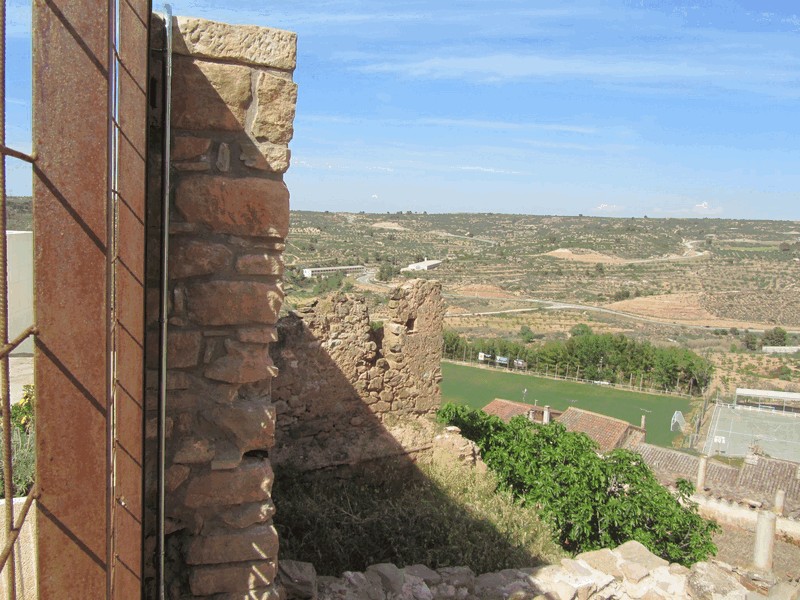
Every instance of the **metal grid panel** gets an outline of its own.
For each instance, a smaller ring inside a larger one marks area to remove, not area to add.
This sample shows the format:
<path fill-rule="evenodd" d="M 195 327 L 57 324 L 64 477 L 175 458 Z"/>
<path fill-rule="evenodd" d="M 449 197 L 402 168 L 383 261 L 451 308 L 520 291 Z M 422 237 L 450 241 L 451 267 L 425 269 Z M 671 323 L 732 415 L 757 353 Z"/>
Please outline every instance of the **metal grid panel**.
<path fill-rule="evenodd" d="M 4 525 L 6 537 L 6 543 L 0 556 L 0 568 L 6 576 L 7 597 L 12 600 L 16 598 L 16 578 L 14 554 L 14 546 L 34 499 L 38 496 L 37 485 L 33 486 L 15 522 L 14 516 L 13 465 L 11 434 L 11 411 L 9 361 L 10 352 L 29 337 L 37 333 L 35 326 L 31 325 L 9 343 L 8 314 L 8 289 L 6 190 L 6 156 L 34 164 L 35 157 L 6 146 L 5 133 L 5 115 L 6 11 L 5 0 L 0 0 L 0 152 L 2 156 L 0 160 L 0 360 L 0 393 L 2 397 L 2 433 L 3 469 L 5 504 L 5 514 Z"/>

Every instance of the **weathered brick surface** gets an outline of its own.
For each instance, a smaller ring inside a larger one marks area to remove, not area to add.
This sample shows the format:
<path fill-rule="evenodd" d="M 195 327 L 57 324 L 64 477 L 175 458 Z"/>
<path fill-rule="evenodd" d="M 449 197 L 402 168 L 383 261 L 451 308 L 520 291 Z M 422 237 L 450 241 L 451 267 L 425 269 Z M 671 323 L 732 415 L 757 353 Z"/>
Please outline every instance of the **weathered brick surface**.
<path fill-rule="evenodd" d="M 188 313 L 190 318 L 199 325 L 227 325 L 276 324 L 283 297 L 283 293 L 278 285 L 252 281 L 210 281 L 190 285 L 187 289 L 188 295 Z"/>
<path fill-rule="evenodd" d="M 170 277 L 176 279 L 217 273 L 226 269 L 233 262 L 233 253 L 227 246 L 223 244 L 179 237 L 171 243 L 169 263 L 170 267 Z"/>
<path fill-rule="evenodd" d="M 275 144 L 287 144 L 293 136 L 293 123 L 297 98 L 297 85 L 290 80 L 267 73 L 259 73 L 256 89 L 257 110 L 252 127 L 252 134 L 260 141 L 265 141 Z"/>
<path fill-rule="evenodd" d="M 398 440 L 386 425 L 397 418 L 412 419 L 434 412 L 440 404 L 441 329 L 444 311 L 440 283 L 418 279 L 396 289 L 389 294 L 390 319 L 379 333 L 372 330 L 371 319 L 364 299 L 356 295 L 337 294 L 312 306 L 299 309 L 278 322 L 279 341 L 270 348 L 273 359 L 279 374 L 273 382 L 273 397 L 278 415 L 275 448 L 271 455 L 276 464 L 288 465 L 301 471 L 339 465 L 351 465 L 381 457 L 397 456 L 426 443 L 425 433 L 410 440 Z"/>
<path fill-rule="evenodd" d="M 176 17 L 173 32 L 174 49 L 176 53 L 280 69 L 292 71 L 295 67 L 296 61 L 296 34 L 288 31 L 245 25 L 232 25 L 188 17 Z"/>
<path fill-rule="evenodd" d="M 283 250 L 289 222 L 289 194 L 280 176 L 288 167 L 296 88 L 290 77 L 295 63 L 295 33 L 178 17 L 175 21 L 171 157 L 175 209 L 171 218 L 169 271 L 166 480 L 167 495 L 166 516 L 171 573 L 167 573 L 171 598 L 212 597 L 218 600 L 253 598 L 280 600 L 274 581 L 278 548 L 271 497 L 273 474 L 266 452 L 275 444 L 276 412 L 271 396 L 271 380 L 276 374 L 268 348 L 277 338 L 276 324 L 282 301 Z M 148 439 L 156 439 L 154 395 L 148 398 Z M 147 496 L 155 500 L 155 481 L 147 481 Z M 151 388 L 157 382 L 157 360 L 152 362 Z M 148 326 L 157 333 L 158 320 L 150 318 Z M 158 305 L 158 293 L 147 299 L 154 306 Z M 165 33 L 155 29 L 154 41 Z M 154 551 L 153 538 L 146 543 Z"/>
<path fill-rule="evenodd" d="M 274 579 L 277 571 L 276 562 L 262 560 L 248 564 L 237 564 L 220 566 L 198 567 L 192 569 L 189 580 L 192 593 L 198 596 L 207 596 L 220 593 L 237 593 L 269 586 Z"/>
<path fill-rule="evenodd" d="M 210 62 L 178 56 L 174 57 L 172 107 L 172 122 L 175 129 L 237 131 L 243 129 L 247 111 L 253 99 L 251 88 L 251 71 L 248 67 Z"/>
<path fill-rule="evenodd" d="M 240 467 L 234 470 L 201 472 L 191 478 L 188 484 L 184 502 L 186 506 L 191 508 L 229 506 L 249 502 L 263 501 L 269 498 L 273 479 L 273 474 L 269 461 L 261 459 L 249 459 L 241 463 Z"/>
<path fill-rule="evenodd" d="M 278 533 L 272 525 L 256 525 L 247 529 L 241 530 L 227 531 L 206 536 L 197 536 L 189 544 L 186 560 L 188 564 L 216 564 L 234 562 L 242 562 L 273 558 L 277 555 L 278 547 Z"/>
<path fill-rule="evenodd" d="M 235 179 L 200 174 L 184 177 L 178 182 L 175 199 L 175 205 L 182 217 L 188 222 L 205 226 L 210 231 L 240 235 L 285 238 L 288 232 L 288 212 L 289 194 L 284 182 L 253 177 Z"/>

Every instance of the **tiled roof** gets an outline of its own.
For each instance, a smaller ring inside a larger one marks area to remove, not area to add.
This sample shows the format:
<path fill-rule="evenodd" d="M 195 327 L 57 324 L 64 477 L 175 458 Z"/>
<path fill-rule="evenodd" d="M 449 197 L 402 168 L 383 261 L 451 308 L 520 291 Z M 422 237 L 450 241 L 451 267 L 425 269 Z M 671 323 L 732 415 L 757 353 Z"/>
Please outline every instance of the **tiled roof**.
<path fill-rule="evenodd" d="M 482 409 L 485 413 L 496 416 L 507 422 L 513 417 L 521 415 L 525 416 L 532 410 L 535 412 L 537 422 L 541 422 L 544 407 L 517 402 L 496 398 Z M 551 418 L 555 419 L 562 414 L 561 411 L 551 409 Z"/>
<path fill-rule="evenodd" d="M 616 448 L 622 447 L 633 437 L 642 440 L 644 432 L 642 429 L 622 420 L 573 407 L 569 407 L 562 415 L 557 418 L 568 430 L 585 433 L 598 444 L 601 452 L 606 452 Z"/>

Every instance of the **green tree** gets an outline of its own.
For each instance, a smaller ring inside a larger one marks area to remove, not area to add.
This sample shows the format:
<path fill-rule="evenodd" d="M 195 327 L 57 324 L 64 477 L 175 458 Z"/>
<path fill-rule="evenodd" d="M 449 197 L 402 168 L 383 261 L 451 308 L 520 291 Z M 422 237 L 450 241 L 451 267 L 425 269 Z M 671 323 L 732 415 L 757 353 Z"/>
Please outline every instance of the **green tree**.
<path fill-rule="evenodd" d="M 762 345 L 767 346 L 783 346 L 787 345 L 788 337 L 787 331 L 780 327 L 776 327 L 765 331 L 762 337 Z"/>
<path fill-rule="evenodd" d="M 756 351 L 760 348 L 760 341 L 758 337 L 753 333 L 747 330 L 743 338 L 743 342 L 744 346 L 747 350 Z"/>
<path fill-rule="evenodd" d="M 570 328 L 570 335 L 574 337 L 587 335 L 591 335 L 593 332 L 590 326 L 584 323 L 580 323 Z"/>
<path fill-rule="evenodd" d="M 535 338 L 534 333 L 528 325 L 522 325 L 519 334 L 521 339 L 526 343 L 531 343 Z"/>
<path fill-rule="evenodd" d="M 689 500 L 693 489 L 689 482 L 681 481 L 674 495 L 661 485 L 639 454 L 618 448 L 604 456 L 597 454 L 597 445 L 583 433 L 568 432 L 560 423 L 536 426 L 524 417 L 516 417 L 507 424 L 498 418 L 466 407 L 446 403 L 438 413 L 440 421 L 459 427 L 463 435 L 477 443 L 488 466 L 494 471 L 501 483 L 528 505 L 539 506 L 543 517 L 553 525 L 562 546 L 570 552 L 584 552 L 636 540 L 666 560 L 687 565 L 706 558 L 717 551 L 711 538 L 718 525 L 699 516 L 696 505 Z"/>

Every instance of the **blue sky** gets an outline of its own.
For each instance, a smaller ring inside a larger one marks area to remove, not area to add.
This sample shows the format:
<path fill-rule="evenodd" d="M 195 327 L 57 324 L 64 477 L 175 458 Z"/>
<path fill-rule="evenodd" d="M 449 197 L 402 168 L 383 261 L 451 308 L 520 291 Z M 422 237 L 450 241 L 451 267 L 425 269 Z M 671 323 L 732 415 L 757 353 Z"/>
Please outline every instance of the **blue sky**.
<path fill-rule="evenodd" d="M 298 31 L 299 53 L 295 79 L 300 86 L 291 169 L 286 177 L 294 208 L 315 210 L 466 212 L 800 219 L 800 4 L 793 2 L 695 0 L 690 3 L 650 0 L 549 2 L 502 0 L 486 1 L 318 0 L 271 2 L 263 0 L 175 0 L 173 12 L 237 23 L 251 23 Z M 29 147 L 29 56 L 25 2 L 9 1 L 8 141 Z M 29 193 L 29 176 L 9 161 L 9 193 Z"/>

